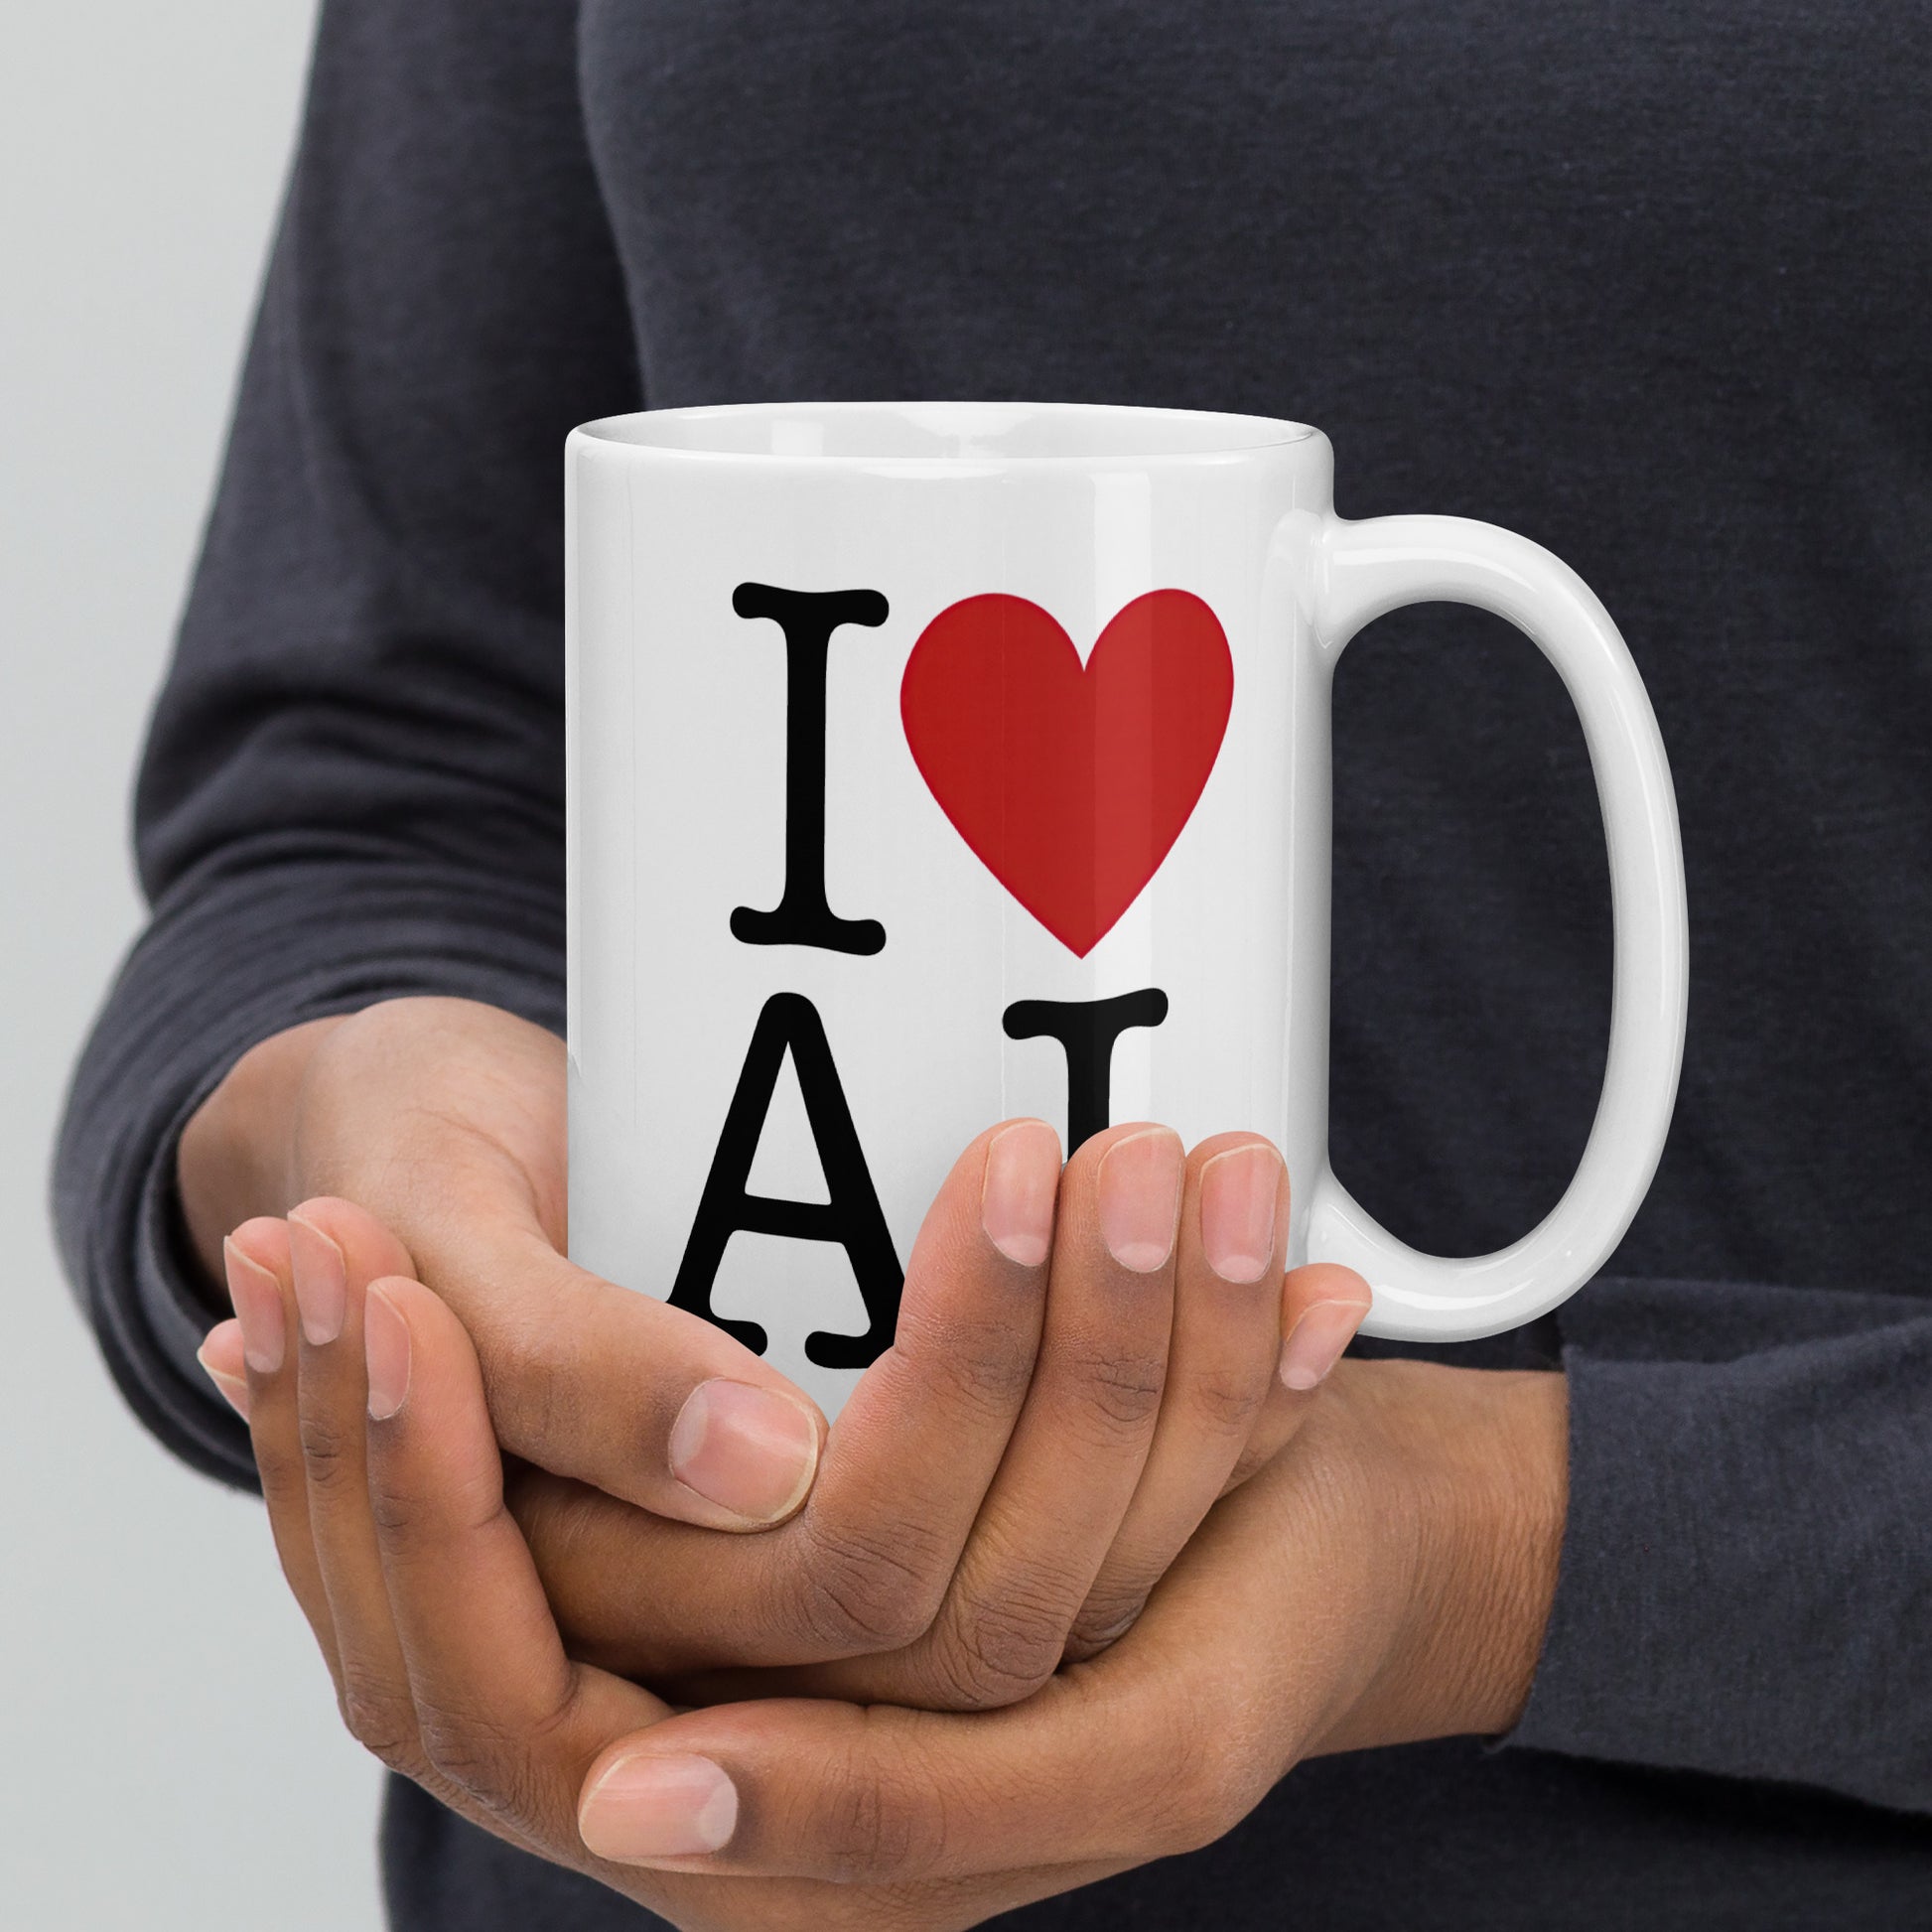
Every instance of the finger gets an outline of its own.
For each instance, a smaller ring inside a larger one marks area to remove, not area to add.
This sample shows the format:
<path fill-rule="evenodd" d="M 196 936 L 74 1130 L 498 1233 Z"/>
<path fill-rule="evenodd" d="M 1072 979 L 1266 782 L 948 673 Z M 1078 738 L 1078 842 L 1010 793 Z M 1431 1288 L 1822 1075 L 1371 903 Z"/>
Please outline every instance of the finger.
<path fill-rule="evenodd" d="M 1283 1342 L 1280 1371 L 1226 1486 L 1240 1486 L 1281 1452 L 1304 1426 L 1319 1388 L 1370 1311 L 1373 1293 L 1363 1276 L 1339 1264 L 1315 1263 L 1290 1271 L 1282 1281 Z"/>
<path fill-rule="evenodd" d="M 312 1628 L 339 1692 L 341 1683 L 333 1623 L 309 1521 L 307 1482 L 300 1438 L 297 1360 L 291 1337 L 297 1332 L 289 1236 L 285 1221 L 264 1217 L 241 1224 L 223 1243 L 224 1271 L 243 1350 L 244 1402 L 254 1455 L 278 1558 L 290 1587 Z"/>
<path fill-rule="evenodd" d="M 1061 1184 L 1059 1137 L 1042 1121 L 1020 1119 L 978 1136 L 954 1166 L 924 1219 L 907 1272 L 893 1346 L 863 1377 L 840 1416 L 818 1489 L 798 1525 L 798 1551 L 765 1553 L 785 1566 L 780 1580 L 810 1626 L 826 1638 L 823 1654 L 880 1649 L 914 1639 L 929 1627 L 999 1472 L 1038 1372 Z"/>
<path fill-rule="evenodd" d="M 1131 1504 L 1068 1634 L 1066 1654 L 1075 1659 L 1092 1656 L 1118 1638 L 1139 1613 L 1149 1593 L 1221 1494 L 1276 1384 L 1281 1347 L 1281 1278 L 1289 1209 L 1289 1179 L 1278 1150 L 1257 1134 L 1228 1134 L 1203 1142 L 1188 1159 L 1177 1244 L 1174 1314 L 1166 1385 L 1152 1448 Z"/>
<path fill-rule="evenodd" d="M 368 1492 L 388 1602 L 407 1675 L 407 1690 L 426 1764 L 478 1822 L 559 1857 L 577 1849 L 573 1803 L 586 1766 L 614 1732 L 658 1720 L 666 1708 L 645 1691 L 567 1660 L 526 1547 L 503 1503 L 501 1468 L 476 1353 L 456 1316 L 425 1286 L 397 1277 L 371 1286 L 364 1307 Z"/>
<path fill-rule="evenodd" d="M 828 1880 L 847 1885 L 919 1885 L 1048 1865 L 1132 1863 L 1193 1847 L 1195 1821 L 1172 1795 L 1173 1739 L 1147 1700 L 1133 1707 L 1062 1679 L 1032 1700 L 994 1713 L 946 1714 L 803 1699 L 733 1705 L 671 1719 L 642 1735 L 615 1741 L 588 1767 L 576 1823 L 584 1845 L 603 1860 L 674 1870 Z"/>
<path fill-rule="evenodd" d="M 589 1768 L 613 1741 L 663 1720 L 668 1708 L 635 1685 L 567 1660 L 527 1549 L 503 1505 L 501 1467 L 477 1355 L 462 1325 L 430 1290 L 404 1278 L 370 1286 L 364 1311 L 369 1491 L 392 1612 L 408 1671 L 409 1691 L 433 1788 L 458 1813 L 550 1862 L 587 1872 L 679 1923 L 826 1924 L 846 1905 L 809 1887 L 774 1887 L 719 1876 L 648 1875 L 596 1856 L 578 1832 L 575 1810 Z M 696 1785 L 686 1779 L 666 1812 L 671 1830 L 693 1815 L 708 1842 L 730 1835 L 732 1795 L 701 1770 Z M 1048 1876 L 1033 1876 L 1027 1896 L 1061 1888 Z M 975 1923 L 984 1913 L 962 1911 L 951 1923 Z M 737 1550 L 763 1539 L 741 1539 L 724 1546 Z"/>
<path fill-rule="evenodd" d="M 344 1331 L 350 1301 L 358 1300 L 370 1282 L 391 1275 L 415 1276 L 415 1264 L 406 1246 L 382 1221 L 349 1200 L 320 1195 L 300 1203 L 289 1215 L 293 1283 L 304 1339 L 317 1347 L 331 1343 Z"/>
<path fill-rule="evenodd" d="M 303 1203 L 288 1216 L 289 1249 L 297 1310 L 298 1409 L 311 1537 L 334 1630 L 340 1710 L 347 1730 L 391 1769 L 433 1786 L 435 1781 L 421 1749 L 403 1657 L 390 1611 L 366 1483 L 366 1382 L 363 1326 L 366 1292 L 372 1280 L 408 1267 L 408 1253 L 380 1222 L 349 1202 L 324 1197 Z"/>
<path fill-rule="evenodd" d="M 676 1716 L 641 1735 L 615 1740 L 590 1768 L 578 1821 L 586 1843 L 606 1859 L 705 1874 L 790 1874 L 854 1884 L 920 1885 L 1046 1866 L 1124 1865 L 1197 1848 L 1225 1834 L 1252 1808 L 1377 1666 L 1357 1624 L 1368 1595 L 1342 1585 L 1338 1601 L 1327 1602 L 1337 1559 L 1324 1503 L 1307 1521 L 1283 1508 L 1283 1485 L 1301 1480 L 1287 1459 L 1216 1509 L 1173 1566 L 1133 1630 L 1095 1663 L 1064 1670 L 1033 1698 L 993 1713 L 945 1714 L 803 1700 L 738 1704 Z M 1216 1633 L 1278 1627 L 1302 1587 L 1301 1644 L 1216 1641 Z M 703 1822 L 673 1799 L 674 1786 L 705 1791 L 712 1810 Z M 712 1777 L 730 1783 L 730 1804 L 715 1796 Z"/>
<path fill-rule="evenodd" d="M 1144 1125 L 1113 1129 L 1086 1142 L 1065 1169 L 1040 1353 L 1021 1418 L 930 1634 L 913 1655 L 908 1697 L 954 1709 L 989 1708 L 1028 1696 L 1045 1682 L 1061 1661 L 1069 1626 L 1098 1575 L 1141 1480 L 1162 1406 L 1173 1329 L 1175 1242 L 1184 1176 L 1182 1148 L 1171 1129 Z"/>
<path fill-rule="evenodd" d="M 1020 1120 L 987 1131 L 966 1150 L 938 1191 L 910 1257 L 894 1345 L 861 1379 L 833 1431 L 811 1499 L 796 1520 L 774 1533 L 724 1550 L 675 1524 L 654 1523 L 593 1492 L 536 1476 L 521 1480 L 514 1505 L 576 1653 L 635 1675 L 656 1676 L 714 1663 L 799 1661 L 897 1648 L 924 1632 L 938 1608 L 1027 1398 L 1040 1333 L 1059 1169 L 1058 1138 L 1042 1122 Z"/>
<path fill-rule="evenodd" d="M 1368 1312 L 1373 1296 L 1365 1279 L 1353 1270 L 1333 1263 L 1313 1263 L 1294 1271 L 1285 1279 L 1283 1293 L 1283 1329 L 1285 1338 L 1280 1363 L 1280 1380 L 1291 1393 L 1307 1394 L 1318 1387 L 1337 1363 Z"/>
<path fill-rule="evenodd" d="M 214 1386 L 244 1423 L 248 1420 L 248 1391 L 244 1348 L 238 1319 L 230 1318 L 219 1322 L 209 1330 L 197 1354 L 197 1358 Z"/>

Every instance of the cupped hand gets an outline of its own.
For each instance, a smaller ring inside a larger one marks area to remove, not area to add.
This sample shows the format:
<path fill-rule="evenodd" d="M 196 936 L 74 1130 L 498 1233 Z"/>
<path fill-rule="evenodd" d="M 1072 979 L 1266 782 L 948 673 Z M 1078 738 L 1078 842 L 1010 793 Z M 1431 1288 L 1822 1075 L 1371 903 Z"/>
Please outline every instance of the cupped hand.
<path fill-rule="evenodd" d="M 1119 1635 L 1217 1496 L 1280 1449 L 1307 1410 L 1311 1384 L 1339 1352 L 1368 1305 L 1365 1285 L 1347 1271 L 1310 1267 L 1282 1277 L 1288 1182 L 1278 1154 L 1254 1135 L 1217 1136 L 1186 1157 L 1167 1129 L 1129 1125 L 1095 1138 L 1060 1172 L 1056 1137 L 1039 1122 L 991 1129 L 968 1148 L 942 1186 L 912 1252 L 894 1347 L 862 1378 L 832 1434 L 811 1498 L 789 1524 L 759 1538 L 720 1539 L 533 1468 L 517 1477 L 511 1496 L 575 1654 L 699 1701 L 785 1689 L 965 1710 L 1027 1697 L 1068 1657 L 1089 1657 Z M 319 1300 L 340 1324 L 376 1276 L 405 1267 L 402 1246 L 360 1208 L 319 1199 L 279 1223 L 249 1223 L 230 1244 L 229 1273 L 243 1327 L 272 1330 L 281 1305 L 293 1299 L 308 1360 L 336 1347 L 312 1318 Z M 1283 1350 L 1284 1311 L 1296 1339 Z"/>
<path fill-rule="evenodd" d="M 436 1288 L 473 1335 L 500 1442 L 509 1451 L 661 1515 L 712 1529 L 759 1530 L 793 1513 L 811 1485 L 825 1427 L 817 1408 L 783 1376 L 712 1323 L 593 1276 L 566 1259 L 566 1077 L 564 1044 L 548 1032 L 492 1007 L 460 999 L 396 999 L 278 1035 L 245 1054 L 188 1124 L 178 1158 L 179 1190 L 190 1234 L 212 1274 L 224 1273 L 223 1234 L 249 1218 L 281 1215 L 313 1196 L 341 1196 L 365 1210 L 334 1224 L 314 1217 L 298 1237 L 306 1328 L 321 1338 L 342 1328 L 349 1275 L 412 1274 Z M 242 1251 L 224 1262 L 237 1312 L 271 1296 L 274 1284 Z"/>
<path fill-rule="evenodd" d="M 1282 1449 L 1369 1305 L 1368 1287 L 1350 1271 L 1313 1266 L 1283 1275 L 1289 1181 L 1279 1154 L 1257 1135 L 1218 1135 L 1186 1154 L 1171 1130 L 1144 1124 L 1114 1127 L 1082 1146 L 1060 1173 L 1056 1136 L 1040 1122 L 1010 1122 L 974 1141 L 943 1183 L 911 1253 L 894 1345 L 861 1379 L 833 1428 L 812 1496 L 794 1520 L 766 1536 L 721 1548 L 587 1488 L 532 1471 L 514 1483 L 511 1498 L 574 1653 L 694 1702 L 788 1692 L 970 1710 L 1014 1702 L 1035 1691 L 1066 1659 L 1092 1656 L 1121 1634 L 1218 1496 Z M 782 1673 L 729 1667 L 813 1666 Z"/>
<path fill-rule="evenodd" d="M 744 1703 L 675 1715 L 645 1690 L 566 1655 L 527 1546 L 508 1511 L 479 1362 L 461 1322 L 420 1284 L 387 1279 L 358 1298 L 337 1342 L 266 1351 L 259 1317 L 247 1344 L 245 1405 L 285 1566 L 335 1676 L 349 1727 L 380 1756 L 478 1824 L 542 1857 L 587 1872 L 696 1932 L 806 1927 L 951 1928 L 1212 1839 L 1231 1828 L 1296 1760 L 1316 1751 L 1507 1726 L 1525 1697 L 1554 1584 L 1564 1505 L 1563 1378 L 1488 1374 L 1399 1362 L 1345 1365 L 1294 1446 L 1212 1510 L 1129 1632 L 1094 1662 L 1066 1667 L 1032 1697 L 996 1712 L 941 1714 L 807 1698 Z M 209 1359 L 226 1365 L 238 1336 L 228 1327 L 210 1338 Z"/>

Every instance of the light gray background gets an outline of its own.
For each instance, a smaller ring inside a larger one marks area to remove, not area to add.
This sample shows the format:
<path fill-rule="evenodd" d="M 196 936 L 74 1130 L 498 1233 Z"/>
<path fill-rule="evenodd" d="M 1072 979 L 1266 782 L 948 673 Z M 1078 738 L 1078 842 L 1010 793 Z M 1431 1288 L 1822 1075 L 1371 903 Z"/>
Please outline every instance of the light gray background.
<path fill-rule="evenodd" d="M 98 1 L 0 8 L 0 1203 L 4 1203 L 6 1343 L 0 1359 L 0 1923 L 39 1932 L 356 1931 L 379 1924 L 372 1845 L 378 1777 L 337 1722 L 326 1673 L 277 1570 L 260 1507 L 184 1470 L 142 1432 L 116 1397 L 57 1270 L 44 1208 L 47 1150 L 69 1065 L 95 1002 L 140 915 L 124 847 L 131 765 L 192 560 L 294 125 L 311 22 L 312 0 Z"/>

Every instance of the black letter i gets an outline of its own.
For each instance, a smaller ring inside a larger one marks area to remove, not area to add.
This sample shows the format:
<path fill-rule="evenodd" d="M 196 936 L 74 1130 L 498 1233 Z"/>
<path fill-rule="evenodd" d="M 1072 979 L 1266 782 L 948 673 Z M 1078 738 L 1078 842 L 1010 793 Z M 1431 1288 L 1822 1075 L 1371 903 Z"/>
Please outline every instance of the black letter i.
<path fill-rule="evenodd" d="M 1149 988 L 1108 999 L 1087 1002 L 1020 1001 L 1009 1006 L 1003 1018 L 1004 1032 L 1015 1040 L 1050 1035 L 1062 1045 L 1067 1065 L 1068 1117 L 1066 1145 L 1068 1156 L 1110 1124 L 1111 1054 L 1119 1035 L 1130 1029 L 1160 1027 L 1169 1013 L 1169 997 L 1160 988 Z"/>
<path fill-rule="evenodd" d="M 796 944 L 858 955 L 878 954 L 887 941 L 879 921 L 840 919 L 828 906 L 824 879 L 827 666 L 831 633 L 844 623 L 878 626 L 888 619 L 888 601 L 875 590 L 809 593 L 745 582 L 733 593 L 733 609 L 743 619 L 773 619 L 784 633 L 787 655 L 785 882 L 779 905 L 766 911 L 739 905 L 731 915 L 731 931 L 736 939 L 751 945 Z"/>

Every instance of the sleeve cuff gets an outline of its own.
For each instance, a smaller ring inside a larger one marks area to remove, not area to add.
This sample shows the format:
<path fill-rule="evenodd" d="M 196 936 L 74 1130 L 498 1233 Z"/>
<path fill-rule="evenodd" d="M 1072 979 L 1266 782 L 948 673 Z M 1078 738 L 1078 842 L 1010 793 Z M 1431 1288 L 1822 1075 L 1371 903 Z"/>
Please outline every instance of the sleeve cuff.
<path fill-rule="evenodd" d="M 1498 1748 L 1532 1747 L 1591 1758 L 1823 1786 L 1868 1802 L 1914 1811 L 1932 1810 L 1932 1730 L 1923 1690 L 1932 1680 L 1932 1520 L 1925 1507 L 1925 1391 L 1932 1386 L 1932 1319 L 1922 1303 L 1899 1298 L 1709 1284 L 1601 1282 L 1563 1311 L 1570 1398 L 1570 1502 L 1558 1591 L 1527 1709 Z"/>
<path fill-rule="evenodd" d="M 562 1034 L 564 998 L 562 909 L 555 897 L 426 866 L 352 860 L 278 867 L 200 884 L 192 898 L 163 903 L 112 992 L 75 1074 L 57 1160 L 53 1203 L 65 1259 L 116 1381 L 143 1423 L 192 1467 L 239 1487 L 256 1485 L 246 1430 L 208 1383 L 195 1355 L 219 1313 L 185 1247 L 175 1189 L 176 1149 L 188 1120 L 235 1060 L 251 1046 L 283 1029 L 398 996 L 436 994 L 494 1004 Z"/>

